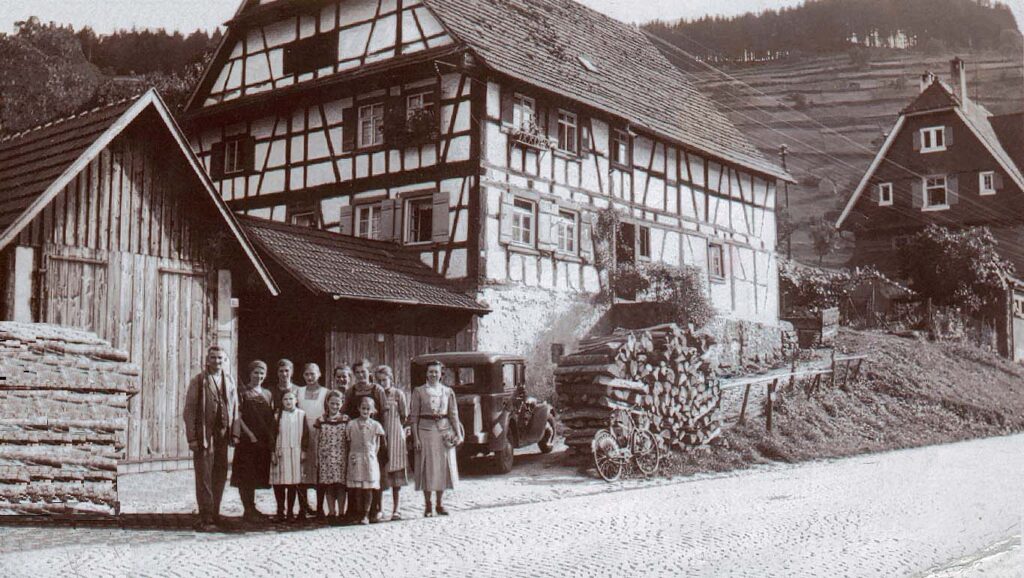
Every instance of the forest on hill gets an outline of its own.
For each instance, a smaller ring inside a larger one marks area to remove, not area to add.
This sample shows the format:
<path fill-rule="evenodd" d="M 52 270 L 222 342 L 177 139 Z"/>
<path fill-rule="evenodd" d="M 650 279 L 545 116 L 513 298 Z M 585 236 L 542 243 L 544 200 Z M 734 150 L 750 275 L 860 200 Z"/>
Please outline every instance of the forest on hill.
<path fill-rule="evenodd" d="M 1007 5 L 987 0 L 806 0 L 800 6 L 732 17 L 705 17 L 690 21 L 667 22 L 655 21 L 645 26 L 648 30 L 702 60 L 714 62 L 772 60 L 786 57 L 825 55 L 849 50 L 854 44 L 872 47 L 911 49 L 933 52 L 958 49 L 985 50 L 1019 47 L 1020 39 L 1013 13 Z"/>
<path fill-rule="evenodd" d="M 155 86 L 173 110 L 183 106 L 192 88 L 197 82 L 222 35 L 219 31 L 209 34 L 200 30 L 188 35 L 160 30 L 123 30 L 107 35 L 98 35 L 88 28 L 75 31 L 72 27 L 41 23 L 36 17 L 17 23 L 14 34 L 0 34 L 0 136 L 24 130 L 79 111 L 123 99 Z"/>

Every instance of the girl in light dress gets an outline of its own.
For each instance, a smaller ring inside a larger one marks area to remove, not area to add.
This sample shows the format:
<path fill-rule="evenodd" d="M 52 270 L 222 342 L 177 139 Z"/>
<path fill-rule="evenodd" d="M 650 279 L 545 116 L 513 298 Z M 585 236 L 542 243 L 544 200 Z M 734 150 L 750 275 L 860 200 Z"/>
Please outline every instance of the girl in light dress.
<path fill-rule="evenodd" d="M 340 516 L 344 511 L 346 496 L 347 445 L 346 432 L 349 420 L 348 416 L 342 413 L 343 396 L 337 389 L 328 393 L 326 399 L 327 409 L 325 415 L 317 420 L 315 427 L 318 432 L 318 492 L 322 492 L 325 497 L 328 509 L 327 516 L 332 525 L 340 523 Z"/>
<path fill-rule="evenodd" d="M 276 417 L 276 442 L 271 464 L 270 483 L 277 489 L 286 495 L 285 510 L 278 514 L 279 521 L 292 521 L 294 508 L 302 477 L 302 468 L 305 450 L 308 445 L 309 436 L 305 413 L 296 407 L 296 393 L 288 391 L 281 396 L 281 408 Z M 300 507 L 297 519 L 304 519 L 304 514 Z"/>
<path fill-rule="evenodd" d="M 379 462 L 379 453 L 387 451 L 384 427 L 371 417 L 376 407 L 373 398 L 368 396 L 361 399 L 359 407 L 359 417 L 350 421 L 347 428 L 348 456 L 347 485 L 355 500 L 353 518 L 361 524 L 369 524 L 373 492 L 380 488 L 381 474 Z"/>
<path fill-rule="evenodd" d="M 381 412 L 381 423 L 385 430 L 388 450 L 388 459 L 383 465 L 382 478 L 382 489 L 392 488 L 393 507 L 391 521 L 400 520 L 399 505 L 401 488 L 409 483 L 407 472 L 406 423 L 408 419 L 408 403 L 404 392 L 395 386 L 392 368 L 386 365 L 379 365 L 376 370 L 377 383 L 383 387 L 384 395 L 384 406 Z"/>

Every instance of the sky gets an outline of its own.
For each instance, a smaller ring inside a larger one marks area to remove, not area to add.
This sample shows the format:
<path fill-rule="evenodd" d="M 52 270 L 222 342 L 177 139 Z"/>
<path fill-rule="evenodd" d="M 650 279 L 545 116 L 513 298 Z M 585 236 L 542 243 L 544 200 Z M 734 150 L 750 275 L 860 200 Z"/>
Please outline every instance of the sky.
<path fill-rule="evenodd" d="M 36 15 L 44 22 L 53 21 L 62 24 L 72 24 L 76 30 L 88 25 L 99 33 L 108 33 L 117 28 L 160 28 L 190 32 L 199 28 L 209 30 L 230 19 L 241 0 L 0 0 L 0 32 L 12 32 L 14 22 Z M 655 19 L 672 20 L 683 18 L 695 18 L 708 14 L 733 15 L 773 8 L 797 5 L 802 0 L 580 0 L 585 4 L 621 20 L 629 22 L 644 22 Z"/>

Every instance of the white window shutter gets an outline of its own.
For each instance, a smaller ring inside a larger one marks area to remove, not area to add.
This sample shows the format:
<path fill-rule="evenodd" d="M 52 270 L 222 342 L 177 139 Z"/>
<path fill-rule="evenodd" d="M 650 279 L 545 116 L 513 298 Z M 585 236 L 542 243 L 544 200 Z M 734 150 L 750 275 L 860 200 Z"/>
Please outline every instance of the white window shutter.
<path fill-rule="evenodd" d="M 592 238 L 592 229 L 593 215 L 590 213 L 584 213 L 580 215 L 579 223 L 580 225 L 580 256 L 585 261 L 590 261 L 593 255 Z"/>
<path fill-rule="evenodd" d="M 434 193 L 433 197 L 432 216 L 432 240 L 436 243 L 447 243 L 449 240 L 449 211 L 450 193 L 446 191 L 439 191 Z"/>
<path fill-rule="evenodd" d="M 993 185 L 996 191 L 1004 189 L 1004 184 L 1003 175 L 999 171 L 995 171 L 993 178 Z"/>
<path fill-rule="evenodd" d="M 343 206 L 340 210 L 340 218 L 339 225 L 341 234 L 350 236 L 353 235 L 354 226 L 353 219 L 353 206 Z"/>
<path fill-rule="evenodd" d="M 395 221 L 394 217 L 396 201 L 388 199 L 381 202 L 381 212 L 379 229 L 380 239 L 388 241 L 394 240 L 395 234 Z"/>
<path fill-rule="evenodd" d="M 554 250 L 555 246 L 555 235 L 553 234 L 552 227 L 554 223 L 553 215 L 557 213 L 557 205 L 549 201 L 543 200 L 538 203 L 537 235 L 538 249 L 548 251 Z"/>
<path fill-rule="evenodd" d="M 923 196 L 924 194 L 923 181 L 919 179 L 914 179 L 911 183 L 911 188 L 912 204 L 913 208 L 918 209 L 923 208 L 924 202 Z"/>
<path fill-rule="evenodd" d="M 513 230 L 513 218 L 514 198 L 511 192 L 502 192 L 502 200 L 500 210 L 500 217 L 499 240 L 501 244 L 509 244 L 512 242 Z"/>
<path fill-rule="evenodd" d="M 913 151 L 920 151 L 922 147 L 922 130 L 918 130 L 913 132 Z"/>
<path fill-rule="evenodd" d="M 953 205 L 957 203 L 959 199 L 958 197 L 959 190 L 958 175 L 947 175 L 946 183 L 947 197 L 946 201 L 948 205 Z"/>

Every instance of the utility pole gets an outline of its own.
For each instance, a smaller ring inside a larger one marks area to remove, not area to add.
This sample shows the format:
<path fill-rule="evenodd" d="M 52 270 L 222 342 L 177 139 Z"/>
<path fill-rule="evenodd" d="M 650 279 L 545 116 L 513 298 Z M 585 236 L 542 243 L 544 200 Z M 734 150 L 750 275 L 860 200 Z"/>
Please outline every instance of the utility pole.
<path fill-rule="evenodd" d="M 781 144 L 779 150 L 779 152 L 781 163 L 783 170 L 788 172 L 786 157 L 787 157 L 788 148 L 786 144 Z M 788 218 L 792 220 L 792 216 L 789 213 L 789 185 L 788 181 L 783 182 L 784 188 L 784 200 Z M 792 259 L 792 244 L 791 242 L 793 231 L 791 230 L 787 232 L 786 242 L 787 240 L 787 259 Z"/>

